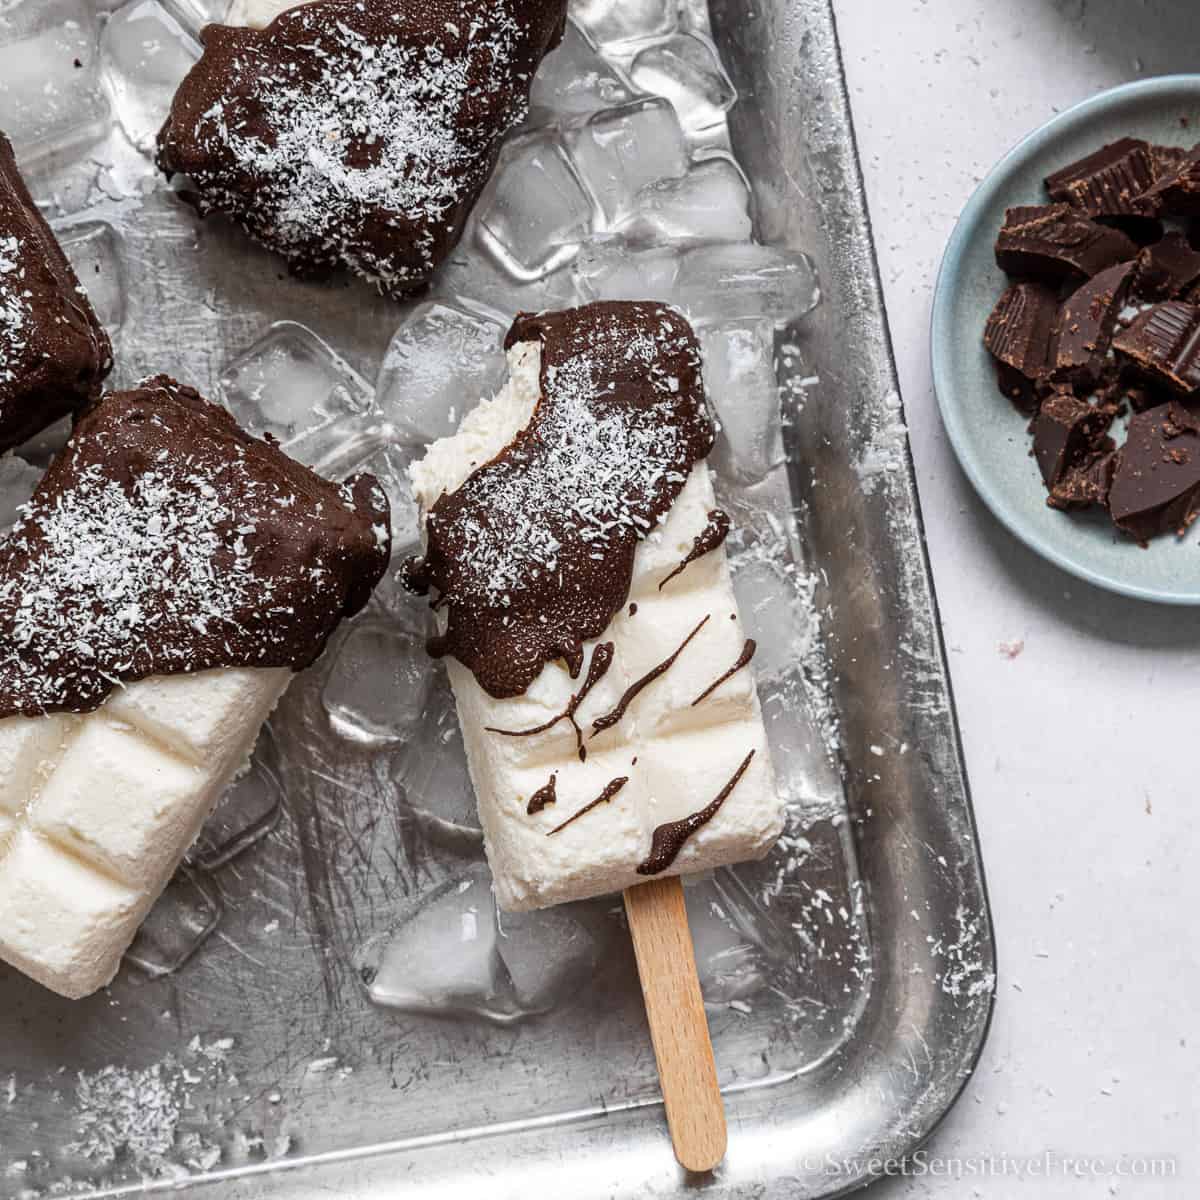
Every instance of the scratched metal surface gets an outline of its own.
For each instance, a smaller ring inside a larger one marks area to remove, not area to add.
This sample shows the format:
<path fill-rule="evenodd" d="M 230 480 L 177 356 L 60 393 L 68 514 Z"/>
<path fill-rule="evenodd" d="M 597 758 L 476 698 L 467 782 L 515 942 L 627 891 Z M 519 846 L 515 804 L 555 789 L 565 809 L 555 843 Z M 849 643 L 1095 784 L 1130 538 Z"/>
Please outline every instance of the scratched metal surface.
<path fill-rule="evenodd" d="M 372 652 L 413 637 L 420 618 L 391 585 L 288 696 L 255 760 L 252 822 L 221 814 L 191 872 L 179 879 L 111 990 L 77 1005 L 55 999 L 9 970 L 0 970 L 0 1194 L 22 1196 L 87 1185 L 107 1195 L 178 1186 L 221 1197 L 525 1195 L 549 1189 L 576 1197 L 676 1195 L 820 1197 L 863 1182 L 870 1157 L 900 1154 L 923 1138 L 952 1103 L 983 1044 L 995 980 L 990 923 L 828 0 L 712 0 L 712 33 L 738 92 L 728 134 L 754 189 L 758 238 L 808 251 L 821 273 L 823 302 L 781 341 L 787 465 L 751 488 L 722 479 L 723 497 L 750 530 L 735 552 L 752 569 L 757 539 L 770 542 L 802 581 L 794 607 L 795 659 L 763 687 L 774 747 L 793 803 L 787 838 L 768 860 L 697 882 L 690 892 L 717 1055 L 731 1118 L 730 1156 L 712 1179 L 685 1180 L 670 1156 L 627 932 L 612 900 L 570 906 L 564 925 L 535 921 L 507 936 L 553 961 L 529 966 L 509 950 L 490 993 L 472 973 L 436 1012 L 379 1003 L 380 947 L 433 906 L 486 894 L 479 837 L 465 792 L 440 674 L 413 679 L 423 700 L 413 729 L 349 743 L 334 718 Z M 215 394 L 232 360 L 277 320 L 295 320 L 333 346 L 349 367 L 349 389 L 374 376 L 402 312 L 360 287 L 316 287 L 281 278 L 276 261 L 218 223 L 198 225 L 148 173 L 145 161 L 114 133 L 82 157 L 58 155 L 30 171 L 35 192 L 83 262 L 93 252 L 122 276 L 115 312 L 120 380 L 166 369 Z M 561 273 L 538 287 L 485 292 L 465 250 L 445 272 L 444 288 L 469 290 L 501 307 L 578 298 Z"/>

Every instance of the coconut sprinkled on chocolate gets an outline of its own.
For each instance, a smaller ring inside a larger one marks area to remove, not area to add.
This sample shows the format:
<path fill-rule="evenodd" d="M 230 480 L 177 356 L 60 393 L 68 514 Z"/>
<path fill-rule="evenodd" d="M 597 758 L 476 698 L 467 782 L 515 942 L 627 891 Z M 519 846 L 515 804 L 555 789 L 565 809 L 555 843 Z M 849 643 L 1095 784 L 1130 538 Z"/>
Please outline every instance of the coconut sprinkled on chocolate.
<path fill-rule="evenodd" d="M 340 619 L 360 609 L 385 569 L 390 548 L 386 499 L 374 478 L 360 475 L 341 487 L 321 479 L 273 446 L 244 434 L 227 413 L 164 376 L 131 391 L 107 395 L 81 417 L 71 440 L 52 465 L 12 531 L 0 544 L 0 716 L 95 709 L 117 684 L 154 675 L 236 666 L 305 667 L 317 656 Z"/>
<path fill-rule="evenodd" d="M 583 642 L 599 636 L 628 598 L 637 543 L 655 528 L 679 494 L 694 464 L 710 452 L 715 434 L 705 406 L 697 338 L 681 313 L 660 304 L 621 302 L 517 318 L 507 343 L 538 341 L 541 345 L 541 397 L 530 423 L 500 455 L 474 472 L 457 491 L 441 497 L 428 514 L 426 558 L 415 573 L 437 592 L 436 606 L 447 611 L 446 633 L 430 642 L 433 655 L 451 654 L 468 666 L 488 693 L 501 699 L 523 693 L 548 661 L 563 657 L 574 677 L 582 666 Z"/>
<path fill-rule="evenodd" d="M 10 142 L 0 133 L 0 453 L 16 446 L 63 416 L 81 408 L 99 393 L 102 381 L 112 366 L 111 346 L 61 248 L 34 203 L 18 171 Z"/>
<path fill-rule="evenodd" d="M 202 213 L 219 210 L 232 216 L 254 237 L 285 256 L 296 273 L 320 274 L 344 265 L 398 297 L 423 287 L 437 265 L 456 244 L 468 214 L 494 166 L 501 137 L 525 116 L 532 77 L 541 59 L 562 37 L 566 0 L 431 0 L 419 5 L 399 0 L 324 0 L 285 12 L 264 30 L 210 26 L 203 32 L 204 54 L 180 87 L 159 139 L 159 164 L 168 175 L 182 172 L 196 189 L 183 191 Z"/>

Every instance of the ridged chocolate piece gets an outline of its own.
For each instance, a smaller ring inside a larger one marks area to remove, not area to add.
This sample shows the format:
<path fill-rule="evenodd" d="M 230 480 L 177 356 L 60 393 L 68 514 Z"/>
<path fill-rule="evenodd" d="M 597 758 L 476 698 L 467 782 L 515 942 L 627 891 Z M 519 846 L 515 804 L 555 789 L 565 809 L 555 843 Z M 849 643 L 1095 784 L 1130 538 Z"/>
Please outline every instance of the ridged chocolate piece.
<path fill-rule="evenodd" d="M 1200 307 L 1179 301 L 1169 301 L 1157 305 L 1140 315 L 1113 339 L 1113 347 L 1138 369 L 1154 380 L 1160 382 L 1185 395 L 1200 391 Z"/>
<path fill-rule="evenodd" d="M 428 644 L 432 655 L 452 655 L 470 669 L 490 696 L 507 698 L 523 694 L 549 661 L 562 658 L 575 678 L 583 665 L 583 642 L 601 635 L 628 599 L 636 548 L 669 511 L 694 465 L 711 451 L 715 434 L 704 400 L 699 343 L 681 313 L 658 303 L 605 302 L 565 311 L 519 316 L 508 334 L 508 345 L 536 341 L 541 347 L 540 399 L 531 420 L 508 447 L 434 504 L 426 521 L 427 555 L 405 566 L 406 581 L 417 590 L 432 588 L 447 616 L 446 631 Z"/>
<path fill-rule="evenodd" d="M 1181 533 L 1191 524 L 1200 509 L 1200 434 L 1174 420 L 1173 405 L 1167 404 L 1135 415 L 1130 422 L 1127 440 L 1118 453 L 1116 466 L 1108 498 L 1111 515 L 1118 526 L 1142 543 L 1162 533 Z"/>
<path fill-rule="evenodd" d="M 163 375 L 131 391 L 107 394 L 80 416 L 70 441 L 52 463 L 12 532 L 0 542 L 0 717 L 96 709 L 120 682 L 222 667 L 306 667 L 318 656 L 339 621 L 364 606 L 389 561 L 390 537 L 387 499 L 372 476 L 358 475 L 343 485 L 328 483 L 269 443 L 244 434 L 227 412 Z"/>
<path fill-rule="evenodd" d="M 1108 144 L 1046 177 L 1045 186 L 1052 200 L 1068 203 L 1089 216 L 1112 216 L 1145 213 L 1139 205 L 1140 198 L 1156 183 L 1155 163 L 1150 145 L 1139 139 L 1127 137 Z"/>
<path fill-rule="evenodd" d="M 1137 244 L 1118 230 L 1089 220 L 1067 203 L 1040 206 L 1019 206 L 1007 210 L 1004 224 L 997 238 L 995 252 L 997 264 L 1009 275 L 1037 279 L 1056 284 L 1090 278 L 1107 267 L 1134 258 L 1138 251 Z"/>
<path fill-rule="evenodd" d="M 527 113 L 530 84 L 543 56 L 559 43 L 565 28 L 566 0 L 324 0 L 287 10 L 263 30 L 211 25 L 202 32 L 204 54 L 181 83 L 158 141 L 158 165 L 170 177 L 180 173 L 190 182 L 182 194 L 202 213 L 226 213 L 251 236 L 285 257 L 293 273 L 318 277 L 345 266 L 397 298 L 419 291 L 458 242 L 470 211 L 494 168 L 502 137 Z"/>
<path fill-rule="evenodd" d="M 1058 303 L 1054 292 L 1040 283 L 1025 282 L 1012 285 L 1005 290 L 989 317 L 984 330 L 984 345 L 997 361 L 998 377 L 1001 389 L 1021 411 L 1030 412 L 1037 406 L 1035 387 L 1048 371 L 1052 335 L 1058 312 Z"/>
<path fill-rule="evenodd" d="M 1100 450 L 1109 450 L 1113 446 L 1106 436 L 1115 416 L 1115 408 L 1094 406 L 1076 396 L 1069 389 L 1054 393 L 1044 401 L 1033 423 L 1033 450 L 1045 485 L 1049 490 L 1059 483 L 1069 468 L 1078 466 L 1089 456 Z"/>
<path fill-rule="evenodd" d="M 1049 358 L 1049 377 L 1052 383 L 1088 388 L 1099 381 L 1118 315 L 1125 304 L 1134 270 L 1132 263 L 1121 263 L 1102 271 L 1081 286 L 1059 306 Z"/>
<path fill-rule="evenodd" d="M 1164 165 L 1162 176 L 1155 185 L 1146 195 L 1147 202 L 1154 204 L 1159 212 L 1171 216 L 1200 216 L 1200 144 L 1183 156 L 1175 166 Z"/>
<path fill-rule="evenodd" d="M 99 393 L 103 379 L 112 368 L 111 345 L 69 263 L 31 197 L 18 170 L 9 140 L 0 132 L 0 453 L 20 444 L 64 416 L 81 409 Z"/>
<path fill-rule="evenodd" d="M 1184 236 L 1177 232 L 1166 233 L 1157 243 L 1143 248 L 1136 260 L 1133 290 L 1139 299 L 1156 300 L 1174 299 L 1184 295 L 1200 280 L 1200 251 L 1195 250 Z"/>

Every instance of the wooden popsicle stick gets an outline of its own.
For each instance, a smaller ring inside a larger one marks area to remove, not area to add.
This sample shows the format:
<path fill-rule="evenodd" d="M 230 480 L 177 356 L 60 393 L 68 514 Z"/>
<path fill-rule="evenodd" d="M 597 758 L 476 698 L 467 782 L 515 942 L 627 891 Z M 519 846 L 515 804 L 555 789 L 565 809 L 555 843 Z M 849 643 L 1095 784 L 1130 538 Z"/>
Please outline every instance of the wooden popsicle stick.
<path fill-rule="evenodd" d="M 667 877 L 626 889 L 624 897 L 663 1094 L 668 1124 L 678 1162 L 687 1170 L 704 1173 L 716 1167 L 725 1156 L 727 1141 L 725 1113 L 719 1088 L 711 1039 L 699 983 L 681 883 L 677 877 Z"/>

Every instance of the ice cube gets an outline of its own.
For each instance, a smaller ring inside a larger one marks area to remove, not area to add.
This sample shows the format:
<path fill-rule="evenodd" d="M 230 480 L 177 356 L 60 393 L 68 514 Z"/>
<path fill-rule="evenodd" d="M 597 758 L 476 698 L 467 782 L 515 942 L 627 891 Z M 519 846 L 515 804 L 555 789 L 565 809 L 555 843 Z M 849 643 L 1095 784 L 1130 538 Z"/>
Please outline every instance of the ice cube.
<path fill-rule="evenodd" d="M 57 228 L 56 235 L 80 282 L 99 320 L 111 337 L 119 331 L 125 319 L 124 285 L 120 248 L 120 234 L 106 222 L 89 221 Z"/>
<path fill-rule="evenodd" d="M 471 866 L 461 877 L 435 890 L 399 927 L 365 945 L 355 961 L 373 1004 L 409 1012 L 468 1012 L 503 1020 L 512 1019 L 512 1006 L 507 973 L 497 949 L 497 925 L 489 871 L 484 863 Z"/>
<path fill-rule="evenodd" d="M 568 149 L 581 177 L 597 201 L 606 221 L 614 224 L 636 210 L 638 191 L 660 180 L 684 176 L 688 167 L 688 152 L 680 124 L 670 103 L 662 98 L 650 96 L 595 113 L 585 121 L 567 131 L 566 138 Z"/>
<path fill-rule="evenodd" d="M 469 774 L 464 744 L 451 690 L 444 670 L 431 671 L 429 691 L 421 722 L 406 748 L 401 779 L 410 806 L 420 827 L 429 835 L 455 848 L 482 844 L 474 790 Z"/>
<path fill-rule="evenodd" d="M 628 239 L 648 242 L 677 241 L 748 241 L 753 233 L 750 212 L 751 196 L 745 177 L 732 157 L 722 153 L 712 155 L 695 163 L 683 178 L 660 181 L 645 188 L 638 194 L 635 213 L 619 226 L 619 232 Z"/>
<path fill-rule="evenodd" d="M 767 318 L 753 318 L 703 328 L 701 335 L 705 389 L 720 423 L 720 434 L 714 459 L 718 468 L 744 480 L 759 480 L 783 460 L 780 398 L 774 364 L 774 325 Z"/>
<path fill-rule="evenodd" d="M 218 384 L 223 401 L 244 428 L 257 435 L 272 433 L 289 455 L 315 467 L 369 427 L 363 416 L 371 405 L 371 387 L 331 347 L 304 326 L 287 320 L 273 324 L 263 337 L 224 369 Z M 360 459 L 377 448 L 372 444 L 359 450 Z"/>
<path fill-rule="evenodd" d="M 154 978 L 168 975 L 183 967 L 219 925 L 224 909 L 215 888 L 185 867 L 177 873 L 146 919 L 125 958 Z"/>
<path fill-rule="evenodd" d="M 84 0 L 8 0 L 0 5 L 0 123 L 12 142 L 22 165 L 39 158 L 85 144 L 103 134 L 109 122 L 109 104 L 100 81 L 98 58 L 98 22 L 92 7 Z"/>
<path fill-rule="evenodd" d="M 535 123 L 558 116 L 592 112 L 626 102 L 634 94 L 617 67 L 600 54 L 591 40 L 574 22 L 568 21 L 564 38 L 558 48 L 545 58 L 533 81 L 530 101 Z"/>
<path fill-rule="evenodd" d="M 17 518 L 19 508 L 29 500 L 43 473 L 40 469 L 15 455 L 0 456 L 0 537 L 9 530 Z"/>
<path fill-rule="evenodd" d="M 750 243 L 696 245 L 683 253 L 676 281 L 676 299 L 696 320 L 707 321 L 760 316 L 769 318 L 781 326 L 806 315 L 819 301 L 819 288 L 814 266 L 806 254 L 780 247 Z"/>
<path fill-rule="evenodd" d="M 797 590 L 795 565 L 774 556 L 768 556 L 756 550 L 743 555 L 733 554 L 731 563 L 734 589 L 740 613 L 748 636 L 757 642 L 754 666 L 757 678 L 764 679 L 783 674 L 795 665 L 797 647 L 807 643 L 809 619 Z"/>
<path fill-rule="evenodd" d="M 573 0 L 570 6 L 571 17 L 598 43 L 603 44 L 636 41 L 670 34 L 677 26 L 677 0 Z"/>
<path fill-rule="evenodd" d="M 746 936 L 725 896 L 710 873 L 688 881 L 684 894 L 702 993 L 707 1004 L 724 1005 L 747 998 L 762 988 L 766 980 L 767 965 L 758 946 Z"/>
<path fill-rule="evenodd" d="M 238 857 L 265 838 L 278 825 L 283 809 L 284 792 L 279 773 L 279 749 L 270 725 L 264 728 L 249 767 L 227 789 L 188 855 L 188 861 L 203 871 L 215 870 Z"/>
<path fill-rule="evenodd" d="M 199 56 L 200 47 L 180 23 L 155 0 L 135 0 L 113 14 L 105 27 L 101 42 L 102 71 L 111 93 L 117 118 L 126 134 L 137 149 L 148 154 L 153 152 L 157 133 L 168 114 L 171 102 L 180 82 Z"/>
<path fill-rule="evenodd" d="M 394 444 L 394 437 L 372 454 L 355 462 L 349 469 L 324 472 L 333 478 L 341 478 L 353 471 L 368 472 L 376 476 L 388 497 L 390 508 L 393 554 L 394 558 L 415 547 L 420 538 L 420 516 L 408 474 L 408 466 L 423 452 L 410 446 Z M 390 427 L 375 432 L 386 434 Z M 383 590 L 387 584 L 381 584 Z"/>
<path fill-rule="evenodd" d="M 675 285 L 680 263 L 680 252 L 672 246 L 658 246 L 634 252 L 621 240 L 607 240 L 584 247 L 574 268 L 577 286 L 582 295 L 589 300 L 655 300 L 667 303 L 675 303 Z"/>
<path fill-rule="evenodd" d="M 592 234 L 597 218 L 594 202 L 557 134 L 546 130 L 517 136 L 505 148 L 495 174 L 480 202 L 477 230 L 480 241 L 510 275 L 518 281 L 535 281 L 568 264 L 577 252 L 578 244 Z"/>
<path fill-rule="evenodd" d="M 631 65 L 630 76 L 636 87 L 646 92 L 667 98 L 674 107 L 684 128 L 693 133 L 699 133 L 720 125 L 737 98 L 736 90 L 721 64 L 716 49 L 706 37 L 692 33 L 677 33 L 640 51 Z"/>
<path fill-rule="evenodd" d="M 573 913 L 579 906 L 566 905 L 546 910 L 522 913 L 499 913 L 499 952 L 512 980 L 516 1002 L 523 1011 L 531 1014 L 547 1011 L 586 981 L 596 969 L 597 949 L 595 940 L 587 928 Z"/>
<path fill-rule="evenodd" d="M 429 690 L 431 673 L 421 638 L 388 625 L 373 622 L 355 625 L 341 644 L 321 696 L 332 728 L 345 740 L 367 748 L 402 742 L 421 720 Z"/>
<path fill-rule="evenodd" d="M 399 327 L 388 346 L 377 382 L 375 399 L 383 415 L 395 425 L 400 441 L 420 446 L 454 432 L 467 409 L 502 386 L 506 370 L 503 342 L 507 326 L 500 314 L 443 300 L 419 304 Z"/>

